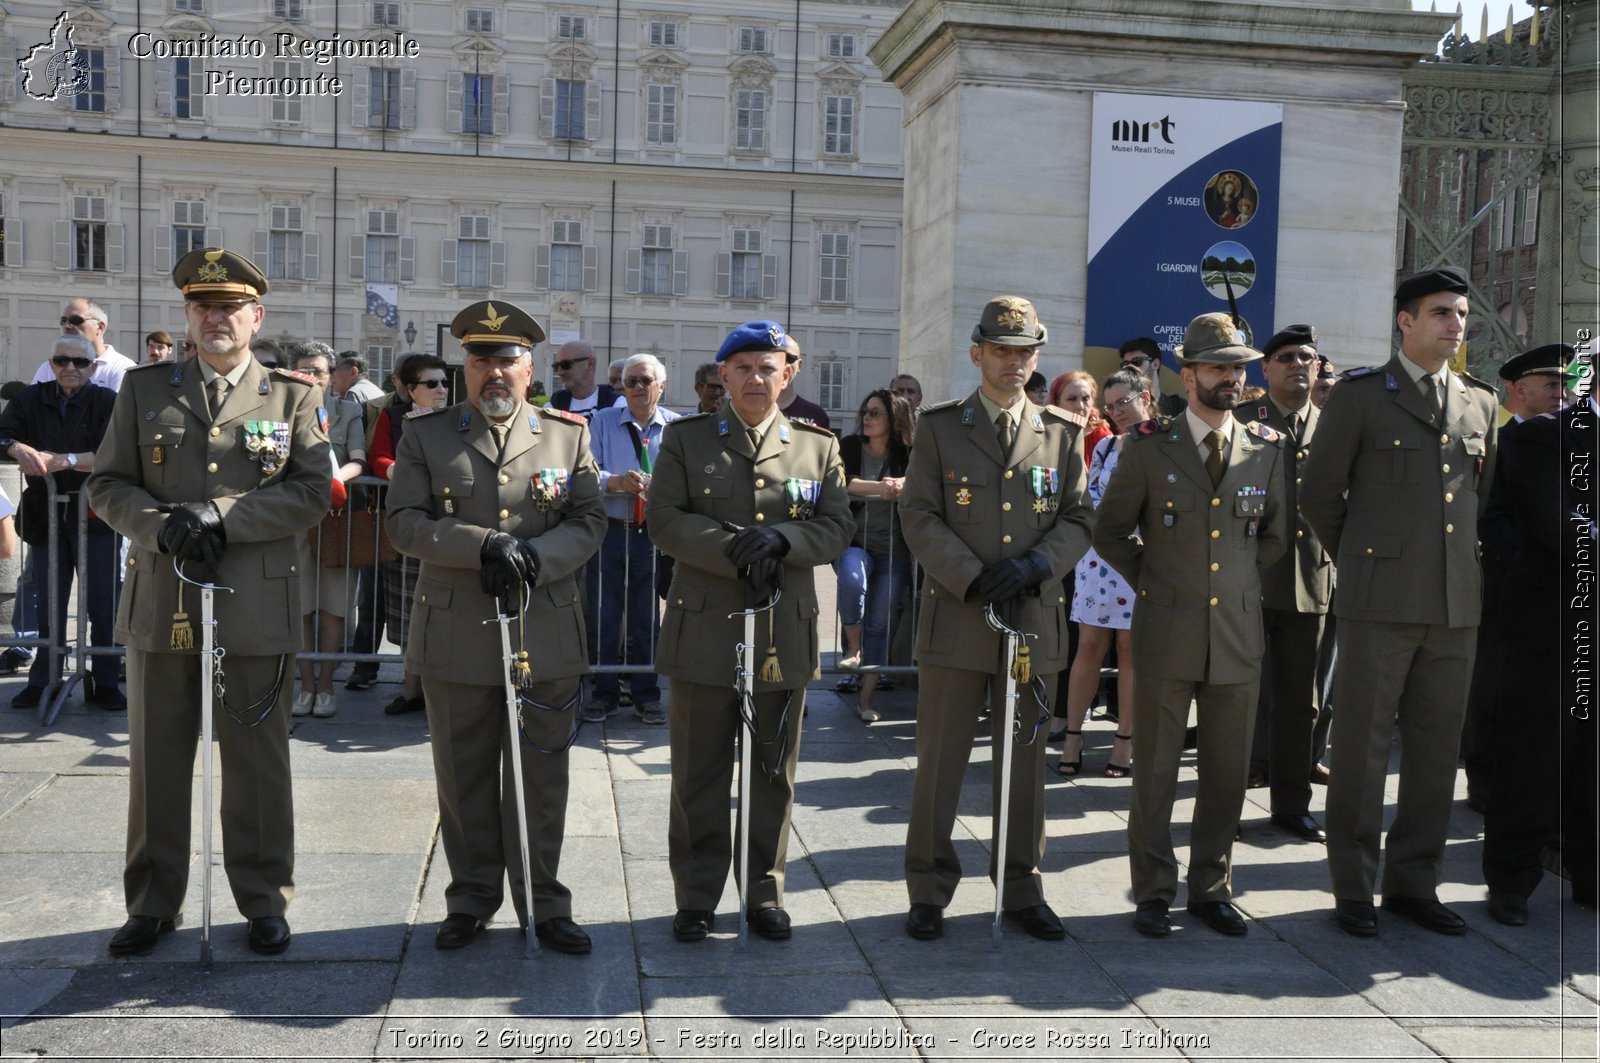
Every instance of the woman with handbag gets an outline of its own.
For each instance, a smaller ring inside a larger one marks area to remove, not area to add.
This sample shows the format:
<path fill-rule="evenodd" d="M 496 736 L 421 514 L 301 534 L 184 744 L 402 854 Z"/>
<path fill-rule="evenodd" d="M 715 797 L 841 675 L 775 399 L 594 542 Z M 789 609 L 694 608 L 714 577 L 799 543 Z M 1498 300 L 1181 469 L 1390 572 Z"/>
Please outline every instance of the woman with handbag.
<path fill-rule="evenodd" d="M 432 413 L 448 405 L 449 391 L 448 366 L 441 358 L 429 355 L 413 355 L 405 360 L 398 369 L 399 385 L 394 401 L 380 413 L 375 429 L 371 451 L 372 475 L 388 480 L 399 440 L 409 420 Z M 403 557 L 381 563 L 385 619 L 389 639 L 404 650 L 409 633 L 413 592 L 420 565 L 414 558 Z M 408 669 L 404 673 L 403 692 L 385 707 L 385 714 L 396 715 L 422 710 L 425 706 L 419 678 Z"/>

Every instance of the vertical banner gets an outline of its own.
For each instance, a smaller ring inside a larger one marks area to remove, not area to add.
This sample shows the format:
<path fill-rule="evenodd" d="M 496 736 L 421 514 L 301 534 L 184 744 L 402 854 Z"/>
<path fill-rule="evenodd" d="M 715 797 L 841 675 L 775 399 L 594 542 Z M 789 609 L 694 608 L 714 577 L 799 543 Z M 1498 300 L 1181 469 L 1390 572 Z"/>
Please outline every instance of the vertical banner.
<path fill-rule="evenodd" d="M 1160 344 L 1166 369 L 1178 370 L 1171 350 L 1181 343 L 1185 325 L 1198 314 L 1229 310 L 1230 287 L 1247 341 L 1264 341 L 1274 330 L 1282 117 L 1282 104 L 1096 92 L 1093 105 L 1085 346 L 1090 365 L 1113 364 L 1117 348 L 1128 339 L 1150 335 Z"/>

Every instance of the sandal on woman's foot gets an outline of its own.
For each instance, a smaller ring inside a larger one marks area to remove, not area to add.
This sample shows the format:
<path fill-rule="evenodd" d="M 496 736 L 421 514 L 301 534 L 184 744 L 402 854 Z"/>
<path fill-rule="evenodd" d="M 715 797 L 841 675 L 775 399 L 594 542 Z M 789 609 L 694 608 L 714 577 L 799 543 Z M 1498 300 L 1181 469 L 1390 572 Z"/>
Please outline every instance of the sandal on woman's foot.
<path fill-rule="evenodd" d="M 1104 769 L 1104 774 L 1106 778 L 1119 779 L 1131 777 L 1133 770 L 1131 759 L 1125 764 L 1117 764 L 1109 759 Z M 1113 737 L 1117 741 L 1132 742 L 1133 736 L 1118 733 Z"/>
<path fill-rule="evenodd" d="M 879 712 L 870 706 L 864 706 L 858 705 L 856 709 L 856 714 L 861 721 L 869 724 L 879 721 L 881 717 Z"/>
<path fill-rule="evenodd" d="M 1068 761 L 1065 757 L 1065 748 L 1054 769 L 1059 776 L 1066 778 L 1071 778 L 1076 776 L 1081 772 L 1082 744 L 1080 743 L 1078 759 Z M 1064 728 L 1062 732 L 1063 740 L 1069 736 L 1076 736 L 1081 737 L 1082 733 L 1081 729 L 1076 731 Z"/>

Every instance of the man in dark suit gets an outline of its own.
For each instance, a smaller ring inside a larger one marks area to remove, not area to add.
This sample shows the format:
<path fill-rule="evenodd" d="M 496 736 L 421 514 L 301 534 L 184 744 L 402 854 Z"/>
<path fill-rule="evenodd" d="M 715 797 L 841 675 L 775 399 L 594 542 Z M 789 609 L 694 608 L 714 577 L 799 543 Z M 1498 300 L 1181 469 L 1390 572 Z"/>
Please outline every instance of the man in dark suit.
<path fill-rule="evenodd" d="M 1271 427 L 1240 423 L 1232 416 L 1249 362 L 1261 358 L 1223 312 L 1192 319 L 1177 350 L 1190 406 L 1180 419 L 1144 422 L 1130 436 L 1096 513 L 1094 547 L 1138 592 L 1132 635 L 1136 681 L 1134 703 L 1139 769 L 1134 775 L 1128 832 L 1137 931 L 1153 938 L 1170 935 L 1169 908 L 1177 893 L 1178 869 L 1169 829 L 1191 704 L 1198 705 L 1199 785 L 1191 830 L 1187 910 L 1220 934 L 1245 935 L 1247 924 L 1231 903 L 1231 853 L 1246 789 L 1251 733 L 1262 676 L 1261 572 L 1285 551 L 1287 519 L 1280 437 Z"/>
<path fill-rule="evenodd" d="M 1234 411 L 1242 422 L 1266 424 L 1283 436 L 1283 483 L 1293 537 L 1285 554 L 1263 576 L 1265 654 L 1251 770 L 1263 769 L 1270 787 L 1271 823 L 1305 841 L 1323 842 L 1325 833 L 1309 811 L 1314 757 L 1313 736 L 1321 709 L 1316 677 L 1319 646 L 1333 588 L 1333 563 L 1295 506 L 1302 465 L 1311 451 L 1320 412 L 1309 400 L 1317 361 L 1315 328 L 1297 323 L 1277 332 L 1265 343 L 1263 369 L 1269 394 Z"/>
<path fill-rule="evenodd" d="M 420 560 L 406 666 L 421 678 L 439 793 L 441 835 L 452 879 L 445 891 L 449 914 L 436 932 L 436 947 L 453 950 L 471 943 L 502 903 L 508 872 L 520 921 L 551 949 L 576 955 L 591 951 L 590 937 L 572 918 L 572 894 L 558 879 L 568 793 L 568 745 L 577 727 L 578 697 L 586 660 L 578 572 L 599 546 L 606 524 L 585 422 L 575 415 L 536 411 L 524 400 L 532 375 L 532 348 L 545 337 L 542 327 L 522 309 L 502 301 L 484 301 L 461 310 L 450 327 L 465 351 L 466 402 L 412 420 L 401 439 L 387 497 L 389 534 L 397 550 Z M 516 614 L 510 647 L 518 656 L 520 732 L 513 735 L 507 716 L 504 659 L 495 631 L 484 623 L 497 614 L 497 601 Z M 525 912 L 517 803 L 525 804 L 534 911 Z M 515 741 L 523 752 L 523 793 L 515 793 L 509 745 Z"/>
<path fill-rule="evenodd" d="M 1594 403 L 1588 398 L 1569 409 L 1532 418 L 1505 434 L 1495 480 L 1499 506 L 1486 517 L 1486 530 L 1506 544 L 1505 587 L 1516 589 L 1517 623 L 1504 625 L 1504 643 L 1492 650 L 1503 656 L 1491 731 L 1498 738 L 1485 821 L 1482 866 L 1489 893 L 1488 914 L 1503 925 L 1520 926 L 1528 921 L 1528 900 L 1543 877 L 1542 855 L 1546 846 L 1559 845 L 1575 901 L 1592 909 L 1596 902 L 1596 721 L 1591 703 L 1575 696 L 1579 676 L 1592 672 L 1592 661 L 1580 668 L 1577 653 L 1586 630 L 1593 635 L 1594 599 L 1581 572 L 1592 569 L 1596 548 L 1597 481 L 1593 466 L 1600 440 Z"/>
<path fill-rule="evenodd" d="M 1304 468 L 1299 509 L 1338 565 L 1338 660 L 1326 829 L 1337 926 L 1355 936 L 1374 936 L 1378 929 L 1374 905 L 1391 735 L 1398 724 L 1403 745 L 1397 813 L 1388 834 L 1381 889 L 1384 908 L 1442 934 L 1464 934 L 1465 922 L 1436 899 L 1481 604 L 1477 519 L 1492 476 L 1496 444 L 1496 397 L 1493 387 L 1447 367 L 1464 339 L 1468 309 L 1466 276 L 1452 267 L 1410 276 L 1397 287 L 1395 304 L 1402 349 L 1384 364 L 1347 372 L 1322 409 L 1317 442 Z"/>
<path fill-rule="evenodd" d="M 147 953 L 178 922 L 191 861 L 190 802 L 202 696 L 198 590 L 178 587 L 174 557 L 190 578 L 203 578 L 209 564 L 216 583 L 234 591 L 215 595 L 216 640 L 226 649 L 225 694 L 214 707 L 221 766 L 221 815 L 224 863 L 236 904 L 249 922 L 248 947 L 261 954 L 277 954 L 291 943 L 285 914 L 294 890 L 294 834 L 288 739 L 292 688 L 288 660 L 301 646 L 297 535 L 315 524 L 330 508 L 332 467 L 317 388 L 291 373 L 267 370 L 253 356 L 253 338 L 262 326 L 267 281 L 247 258 L 217 247 L 186 254 L 172 271 L 199 354 L 193 359 L 149 364 L 128 371 L 87 487 L 88 503 L 105 522 L 132 541 L 116 623 L 117 640 L 126 644 L 130 739 L 130 798 L 124 886 L 129 919 L 109 942 L 112 954 Z"/>
<path fill-rule="evenodd" d="M 1046 844 L 1042 788 L 1046 735 L 1040 726 L 1052 713 L 1057 673 L 1067 665 L 1067 606 L 1060 582 L 1087 550 L 1092 513 L 1087 500 L 1080 415 L 1030 402 L 1023 392 L 1047 335 L 1030 301 L 1014 295 L 990 299 L 972 335 L 971 360 L 981 373 L 980 388 L 965 399 L 932 405 L 923 412 L 899 504 L 904 538 L 926 576 L 916 641 L 920 669 L 917 718 L 917 761 L 904 861 L 910 906 L 906 931 L 916 939 L 935 939 L 963 872 L 951 835 L 976 728 L 987 696 L 996 768 L 1002 743 L 1014 741 L 1004 730 L 1005 645 L 986 620 L 986 607 L 992 604 L 1008 624 L 1040 637 L 1029 646 L 1033 682 L 1018 684 L 1017 716 L 1021 738 L 1012 750 L 1007 852 L 991 856 L 991 876 L 1002 880 L 1005 915 L 1034 937 L 1055 941 L 1066 935 L 1061 921 L 1045 900 L 1039 867 Z M 1000 771 L 991 772 L 991 820 L 998 840 Z"/>
<path fill-rule="evenodd" d="M 750 788 L 748 863 L 736 872 L 745 882 L 749 928 L 764 939 L 787 940 L 792 926 L 783 905 L 784 875 L 806 684 L 818 671 L 817 602 L 812 570 L 843 555 L 853 531 L 838 444 L 831 432 L 785 418 L 776 403 L 795 368 L 785 357 L 785 333 L 775 321 L 749 322 L 731 331 L 716 355 L 729 402 L 719 412 L 682 417 L 665 428 L 648 495 L 646 517 L 655 545 L 676 560 L 656 655 L 657 671 L 669 677 L 671 784 L 668 845 L 677 909 L 671 929 L 679 942 L 702 941 L 710 931 L 733 859 L 728 803 L 736 740 L 748 740 L 732 679 L 744 621 L 734 614 L 782 590 L 777 606 L 757 619 L 758 644 L 767 647 L 748 705 L 758 731 L 752 749 L 756 773 Z"/>

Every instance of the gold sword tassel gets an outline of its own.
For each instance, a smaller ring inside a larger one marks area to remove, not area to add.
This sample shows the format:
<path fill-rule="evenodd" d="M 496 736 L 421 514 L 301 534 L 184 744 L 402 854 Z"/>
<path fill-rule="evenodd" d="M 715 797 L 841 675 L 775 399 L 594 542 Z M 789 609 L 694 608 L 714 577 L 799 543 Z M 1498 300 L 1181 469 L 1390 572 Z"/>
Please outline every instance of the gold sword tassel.
<path fill-rule="evenodd" d="M 173 622 L 170 639 L 170 646 L 175 652 L 194 649 L 194 631 L 183 603 L 184 586 L 180 580 L 177 590 L 177 609 L 172 616 Z"/>

